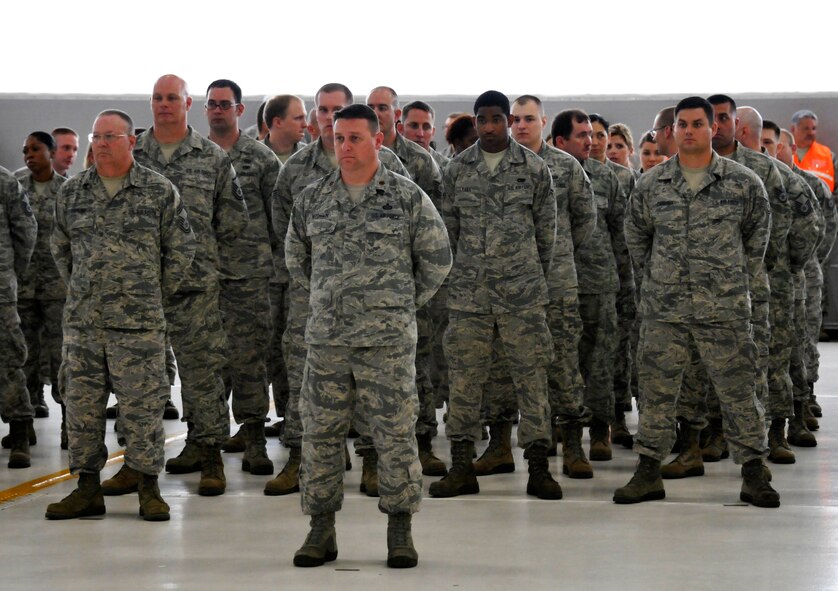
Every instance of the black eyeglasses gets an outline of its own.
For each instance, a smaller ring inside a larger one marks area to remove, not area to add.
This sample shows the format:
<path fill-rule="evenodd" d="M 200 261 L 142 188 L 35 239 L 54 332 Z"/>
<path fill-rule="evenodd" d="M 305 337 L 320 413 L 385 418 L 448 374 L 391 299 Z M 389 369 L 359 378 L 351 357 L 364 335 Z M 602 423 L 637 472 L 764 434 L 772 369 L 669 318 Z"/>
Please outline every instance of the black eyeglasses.
<path fill-rule="evenodd" d="M 224 111 L 227 111 L 239 104 L 234 102 L 228 101 L 223 101 L 217 102 L 213 100 L 208 100 L 205 104 L 205 109 L 211 111 L 220 108 Z"/>

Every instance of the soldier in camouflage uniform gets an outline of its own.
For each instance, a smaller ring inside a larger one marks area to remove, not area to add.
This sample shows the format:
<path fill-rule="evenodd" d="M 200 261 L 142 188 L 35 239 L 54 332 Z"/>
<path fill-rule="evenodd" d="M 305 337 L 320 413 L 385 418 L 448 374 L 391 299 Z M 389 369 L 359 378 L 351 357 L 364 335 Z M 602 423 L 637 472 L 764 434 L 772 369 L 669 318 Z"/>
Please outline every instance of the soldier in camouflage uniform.
<path fill-rule="evenodd" d="M 555 357 L 545 309 L 548 302 L 548 279 L 556 232 L 556 201 L 547 164 L 508 135 L 512 122 L 509 99 L 498 91 L 486 91 L 473 103 L 479 141 L 453 159 L 444 174 L 443 213 L 455 255 L 447 296 L 451 319 L 443 341 L 449 362 L 450 404 L 446 433 L 451 443 L 452 467 L 447 476 L 429 487 L 431 496 L 447 497 L 480 492 L 471 458 L 474 444 L 481 435 L 480 413 L 484 382 L 490 369 L 494 344 L 500 340 L 516 390 L 521 417 L 518 430 L 518 444 L 529 452 L 529 478 L 526 492 L 544 499 L 561 499 L 562 491 L 549 472 L 547 453 L 551 440 L 550 413 L 546 367 Z"/>
<path fill-rule="evenodd" d="M 412 179 L 431 199 L 438 211 L 441 207 L 442 189 L 442 174 L 435 161 L 427 151 L 417 144 L 404 138 L 397 130 L 396 123 L 402 116 L 397 93 L 392 88 L 381 86 L 373 89 L 367 97 L 367 105 L 376 112 L 383 135 L 383 145 L 394 152 L 408 171 Z M 443 462 L 433 454 L 432 439 L 437 435 L 436 396 L 432 379 L 434 336 L 438 331 L 433 315 L 433 302 L 417 311 L 418 336 L 416 358 L 416 377 L 420 408 L 416 431 L 423 474 L 431 476 L 444 476 L 447 471 Z M 363 433 L 355 445 L 356 450 L 364 453 L 374 453 L 369 435 Z M 436 309 L 444 309 L 444 305 L 437 304 Z"/>
<path fill-rule="evenodd" d="M 418 558 L 411 539 L 411 515 L 419 509 L 422 487 L 415 431 L 418 404 L 415 381 L 416 312 L 440 286 L 451 266 L 451 254 L 443 221 L 428 196 L 414 183 L 385 169 L 376 157 L 383 139 L 375 112 L 365 105 L 351 105 L 334 114 L 334 145 L 340 168 L 306 189 L 295 199 L 285 252 L 288 271 L 308 294 L 310 315 L 305 335 L 308 351 L 300 403 L 303 424 L 302 505 L 304 514 L 311 515 L 311 532 L 294 558 L 295 566 L 316 566 L 337 558 L 334 518 L 342 503 L 343 447 L 355 406 L 370 430 L 379 459 L 380 510 L 388 515 L 388 566 L 400 568 L 416 566 Z"/>
<path fill-rule="evenodd" d="M 47 519 L 66 519 L 106 513 L 99 476 L 109 454 L 105 445 L 105 410 L 112 387 L 121 407 L 121 434 L 126 441 L 125 464 L 137 473 L 141 517 L 149 521 L 169 520 L 169 507 L 161 497 L 156 479 L 164 464 L 163 408 L 169 392 L 165 366 L 166 320 L 163 303 L 173 297 L 194 256 L 196 241 L 176 188 L 162 176 L 136 163 L 131 153 L 136 141 L 131 117 L 121 111 L 106 110 L 96 118 L 90 139 L 96 164 L 63 185 L 56 207 L 51 245 L 56 264 L 69 290 L 64 315 L 63 361 L 60 378 L 63 383 L 67 417 L 70 472 L 79 475 L 78 488 L 61 501 L 47 506 Z"/>
<path fill-rule="evenodd" d="M 266 146 L 272 150 L 282 164 L 306 145 L 303 141 L 307 124 L 307 113 L 304 101 L 295 95 L 277 95 L 267 101 L 263 115 L 268 134 L 263 141 Z M 273 273 L 269 282 L 272 328 L 268 369 L 275 409 L 278 417 L 284 417 L 289 395 L 288 377 L 283 354 L 282 339 L 287 325 L 288 311 L 288 284 L 284 269 L 281 274 L 275 264 Z M 272 241 L 271 248 L 273 253 L 277 251 L 279 241 L 284 240 L 284 236 L 275 236 L 271 223 L 269 229 Z M 283 423 L 277 423 L 266 429 L 266 433 L 275 436 L 280 434 Z M 265 211 L 270 216 L 270 207 Z M 278 260 L 274 256 L 274 264 Z"/>
<path fill-rule="evenodd" d="M 212 82 L 208 87 L 205 107 L 210 128 L 209 138 L 226 151 L 231 160 L 247 204 L 249 223 L 233 244 L 220 248 L 221 276 L 220 307 L 224 329 L 228 340 L 228 363 L 224 372 L 225 390 L 232 395 L 233 418 L 243 427 L 234 439 L 240 438 L 244 444 L 243 470 L 256 475 L 273 474 L 273 464 L 267 455 L 264 423 L 269 407 L 267 362 L 272 329 L 268 282 L 273 273 L 272 246 L 276 243 L 270 218 L 270 198 L 281 164 L 271 151 L 260 142 L 241 133 L 237 122 L 244 111 L 241 88 L 233 81 L 223 79 Z"/>
<path fill-rule="evenodd" d="M 217 145 L 202 137 L 187 124 L 187 113 L 192 103 L 185 82 L 176 76 L 166 74 L 156 82 L 151 101 L 154 126 L 140 136 L 134 150 L 137 162 L 162 174 L 175 184 L 188 211 L 198 244 L 192 265 L 169 303 L 172 310 L 168 332 L 178 364 L 184 410 L 183 419 L 189 427 L 186 444 L 180 455 L 167 461 L 166 470 L 173 473 L 201 471 L 198 493 L 209 496 L 223 494 L 226 487 L 220 448 L 230 433 L 229 411 L 221 372 L 226 363 L 226 341 L 219 308 L 220 253 L 235 242 L 249 222 L 245 200 L 229 158 Z"/>
<path fill-rule="evenodd" d="M 746 168 L 713 152 L 710 141 L 717 129 L 712 104 L 699 97 L 688 97 L 677 104 L 675 112 L 678 155 L 643 175 L 635 188 L 626 217 L 626 237 L 634 262 L 643 273 L 639 313 L 642 324 L 637 358 L 640 393 L 640 420 L 634 448 L 640 455 L 639 465 L 630 483 L 614 492 L 615 503 L 634 503 L 666 497 L 660 473 L 661 461 L 672 449 L 678 403 L 684 371 L 691 361 L 690 345 L 697 349 L 721 403 L 725 429 L 735 462 L 743 464 L 741 500 L 763 507 L 779 507 L 779 496 L 770 486 L 762 457 L 765 453 L 764 414 L 755 393 L 755 347 L 748 328 L 751 315 L 750 287 L 763 281 L 763 258 L 768 241 L 770 211 L 767 196 L 759 178 Z"/>
<path fill-rule="evenodd" d="M 337 83 L 329 83 L 320 88 L 315 95 L 315 101 L 319 126 L 321 134 L 318 140 L 308 145 L 290 157 L 278 175 L 271 198 L 272 218 L 275 234 L 278 238 L 286 235 L 290 219 L 290 214 L 294 201 L 306 186 L 333 171 L 337 164 L 335 155 L 332 117 L 336 111 L 353 103 L 352 92 L 344 85 Z M 288 322 L 283 338 L 283 352 L 288 374 L 289 397 L 285 412 L 285 420 L 282 441 L 289 450 L 289 458 L 283 470 L 273 479 L 266 484 L 264 494 L 272 496 L 290 494 L 299 490 L 299 470 L 301 455 L 302 428 L 299 412 L 299 397 L 306 357 L 305 329 L 308 316 L 308 296 L 300 286 L 289 281 L 288 302 Z M 384 166 L 400 174 L 409 175 L 395 155 L 384 147 L 380 152 L 379 158 Z M 288 282 L 289 278 L 286 266 L 283 242 L 280 238 L 274 257 L 279 280 Z M 362 479 L 362 491 L 377 497 L 377 479 Z"/>
<path fill-rule="evenodd" d="M 591 184 L 580 163 L 567 153 L 549 146 L 542 138 L 546 118 L 540 98 L 524 94 L 512 103 L 512 138 L 547 162 L 551 175 L 557 204 L 557 230 L 550 271 L 547 278 L 549 298 L 547 317 L 555 352 L 555 361 L 547 367 L 551 414 L 555 423 L 561 426 L 563 442 L 563 472 L 573 478 L 587 478 L 592 476 L 592 469 L 581 447 L 584 385 L 579 366 L 579 343 L 582 332 L 582 321 L 579 314 L 577 273 L 573 256 L 577 247 L 590 238 L 596 227 L 596 212 Z M 484 416 L 489 425 L 491 439 L 486 451 L 474 464 L 478 475 L 500 473 L 514 469 L 510 437 L 512 422 L 517 409 L 515 393 L 505 356 L 492 365 L 492 373 L 484 388 Z M 554 425 L 554 440 L 558 438 Z"/>
<path fill-rule="evenodd" d="M 616 302 L 618 297 L 624 302 L 634 301 L 634 278 L 623 231 L 625 208 L 625 197 L 616 174 L 607 166 L 590 157 L 591 135 L 592 126 L 585 112 L 577 110 L 565 110 L 554 119 L 552 130 L 555 146 L 567 152 L 580 161 L 592 184 L 597 210 L 596 228 L 591 238 L 575 251 L 575 260 L 579 286 L 579 304 L 583 327 L 579 357 L 580 366 L 585 383 L 584 405 L 593 413 L 590 424 L 590 460 L 609 461 L 612 456 L 609 427 L 615 421 L 614 374 L 619 337 Z"/>
<path fill-rule="evenodd" d="M 777 131 L 774 141 L 777 149 L 777 157 L 805 180 L 815 194 L 824 218 L 824 237 L 819 243 L 814 254 L 807 262 L 804 268 L 806 285 L 806 306 L 807 340 L 804 346 L 805 369 L 808 379 L 808 387 L 810 392 L 809 407 L 814 413 L 810 420 L 814 420 L 814 416 L 822 416 L 814 394 L 814 384 L 819 378 L 819 359 L 818 344 L 822 323 L 822 294 L 824 282 L 824 269 L 827 265 L 838 230 L 838 211 L 827 184 L 816 175 L 800 168 L 793 160 L 795 147 L 793 134 L 786 130 Z M 763 138 L 771 131 L 764 129 Z M 804 413 L 808 410 L 804 406 Z"/>
<path fill-rule="evenodd" d="M 43 385 L 41 381 L 41 366 L 44 359 L 50 380 L 53 399 L 61 405 L 60 386 L 57 379 L 58 369 L 61 363 L 62 321 L 62 311 L 66 294 L 66 289 L 51 254 L 49 244 L 56 198 L 61 186 L 67 180 L 52 169 L 52 157 L 55 153 L 55 141 L 51 135 L 41 131 L 28 135 L 23 150 L 28 173 L 17 178 L 30 197 L 30 204 L 38 222 L 38 240 L 27 272 L 19 278 L 18 295 L 18 312 L 27 344 L 28 355 L 24 370 L 27 376 L 27 384 L 37 416 L 48 416 L 49 412 L 43 397 Z"/>
<path fill-rule="evenodd" d="M 29 437 L 27 426 L 33 419 L 33 409 L 30 402 L 24 366 L 27 354 L 26 340 L 20 326 L 20 319 L 17 309 L 17 292 L 18 278 L 24 275 L 36 245 L 38 232 L 37 223 L 25 191 L 9 171 L 0 166 L 0 318 L 3 327 L 0 331 L 0 417 L 10 425 L 9 444 L 10 449 L 9 468 L 22 468 L 30 466 Z"/>
<path fill-rule="evenodd" d="M 725 95 L 713 95 L 708 100 L 713 104 L 718 131 L 713 140 L 714 149 L 721 155 L 741 164 L 755 172 L 763 182 L 768 194 L 772 212 L 770 237 L 765 259 L 769 290 L 757 285 L 752 294 L 756 319 L 754 327 L 759 356 L 757 387 L 757 396 L 765 409 L 772 443 L 769 459 L 776 462 L 778 452 L 785 454 L 784 426 L 786 418 L 793 416 L 792 387 L 789 368 L 793 339 L 794 276 L 802 267 L 815 245 L 819 230 L 808 189 L 785 165 L 758 152 L 762 120 L 756 111 L 747 107 L 742 107 L 742 121 L 738 118 L 735 103 Z M 724 438 L 720 405 L 695 351 L 692 352 L 694 361 L 686 375 L 679 415 L 685 418 L 681 429 L 683 449 L 677 458 L 662 471 L 665 478 L 703 475 L 703 461 L 717 461 L 727 455 L 727 446 Z M 697 449 L 697 430 L 706 425 L 709 416 L 709 438 L 700 454 Z"/>

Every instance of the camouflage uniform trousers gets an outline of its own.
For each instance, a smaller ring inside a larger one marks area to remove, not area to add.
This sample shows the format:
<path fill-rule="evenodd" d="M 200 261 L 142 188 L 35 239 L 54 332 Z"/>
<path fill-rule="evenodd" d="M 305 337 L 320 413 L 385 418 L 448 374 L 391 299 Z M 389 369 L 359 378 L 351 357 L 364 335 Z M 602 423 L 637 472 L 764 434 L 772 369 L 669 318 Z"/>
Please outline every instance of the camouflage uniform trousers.
<path fill-rule="evenodd" d="M 27 350 L 25 338 L 21 329 L 17 306 L 13 303 L 0 303 L 0 412 L 3 422 L 7 422 L 11 420 L 25 420 L 33 418 L 33 408 L 30 401 L 24 367 L 27 356 Z"/>
<path fill-rule="evenodd" d="M 770 340 L 768 378 L 768 401 L 765 407 L 766 415 L 766 421 L 783 418 L 793 417 L 792 381 L 790 374 L 790 363 L 792 356 L 792 351 L 796 341 L 802 343 L 805 336 L 805 317 L 803 323 L 804 332 L 798 337 L 795 333 L 794 325 L 796 321 L 794 308 L 796 303 L 792 292 L 784 293 L 772 290 L 769 308 L 770 328 Z"/>
<path fill-rule="evenodd" d="M 418 511 L 422 495 L 422 480 L 415 431 L 418 402 L 415 386 L 415 344 L 376 347 L 347 347 L 310 344 L 300 399 L 300 409 L 304 429 L 300 481 L 303 514 L 311 515 L 340 510 L 343 500 L 344 448 L 346 437 L 354 412 L 363 417 L 368 426 L 378 454 L 379 510 L 388 514 Z"/>
<path fill-rule="evenodd" d="M 551 417 L 557 417 L 560 425 L 583 419 L 585 413 L 582 404 L 584 393 L 584 385 L 579 366 L 579 343 L 582 333 L 582 322 L 579 314 L 578 297 L 575 293 L 566 295 L 546 305 L 547 321 L 552 338 L 555 355 L 554 361 L 548 365 L 547 372 Z M 511 422 L 517 411 L 517 401 L 514 384 L 509 373 L 508 362 L 500 341 L 496 339 L 489 379 L 484 386 L 484 397 L 481 417 L 484 423 Z"/>
<path fill-rule="evenodd" d="M 240 280 L 222 280 L 221 285 L 219 305 L 229 353 L 227 364 L 222 374 L 227 394 L 232 393 L 232 411 L 236 423 L 259 423 L 263 425 L 269 409 L 268 379 L 267 366 L 271 333 L 271 314 L 267 278 L 252 278 Z"/>
<path fill-rule="evenodd" d="M 807 337 L 804 349 L 804 359 L 809 381 L 816 382 L 819 380 L 819 372 L 820 356 L 818 348 L 818 344 L 823 320 L 821 296 L 822 298 L 822 290 L 821 286 L 809 286 L 807 283 L 806 292 L 806 328 Z"/>
<path fill-rule="evenodd" d="M 448 325 L 449 313 L 447 306 L 447 284 L 444 284 L 431 299 L 428 305 L 433 325 L 433 362 L 431 366 L 431 379 L 436 396 L 436 408 L 442 408 L 443 403 L 447 402 L 449 398 L 448 364 L 443 347 L 443 337 Z"/>
<path fill-rule="evenodd" d="M 708 419 L 723 419 L 720 402 L 713 387 L 698 351 L 691 341 L 690 346 L 691 361 L 685 372 L 678 405 L 677 416 L 688 421 L 693 429 L 702 430 L 708 426 Z M 769 304 L 765 302 L 754 303 L 754 314 L 752 321 L 753 338 L 757 352 L 755 390 L 757 397 L 764 410 L 769 403 L 768 375 L 770 361 L 770 345 L 771 333 L 769 323 Z"/>
<path fill-rule="evenodd" d="M 288 284 L 271 282 L 269 286 L 269 293 L 271 310 L 272 328 L 268 366 L 268 374 L 272 389 L 272 394 L 277 416 L 284 417 L 289 397 L 289 390 L 287 370 L 283 354 L 282 342 L 287 323 L 288 313 Z"/>
<path fill-rule="evenodd" d="M 285 365 L 287 369 L 287 377 L 289 388 L 288 402 L 286 406 L 282 441 L 285 446 L 291 448 L 297 448 L 301 447 L 303 429 L 300 414 L 300 395 L 308 347 L 305 342 L 306 316 L 293 312 L 308 309 L 308 292 L 297 286 L 292 284 L 288 292 L 289 306 L 289 314 L 282 342 Z"/>
<path fill-rule="evenodd" d="M 24 369 L 27 379 L 27 386 L 30 393 L 39 392 L 43 387 L 42 376 L 45 375 L 50 379 L 52 396 L 56 403 L 61 403 L 60 387 L 57 378 L 58 370 L 61 364 L 62 330 L 62 317 L 64 300 L 19 299 L 17 304 L 21 327 L 26 339 L 28 354 Z M 42 364 L 47 371 L 42 371 Z"/>
<path fill-rule="evenodd" d="M 416 435 L 437 436 L 436 404 L 437 400 L 431 377 L 431 367 L 434 363 L 433 356 L 433 349 L 434 329 L 432 316 L 428 304 L 416 311 L 418 337 L 417 341 L 415 365 L 416 375 L 416 386 L 419 403 L 419 413 L 416 426 Z M 359 436 L 354 443 L 354 449 L 358 455 L 364 455 L 368 451 L 374 449 L 374 443 L 364 416 L 357 413 L 352 422 L 353 426 L 358 432 Z"/>
<path fill-rule="evenodd" d="M 621 403 L 626 404 L 631 402 L 632 394 L 631 390 L 634 358 L 632 345 L 636 345 L 632 339 L 633 327 L 635 323 L 635 305 L 633 301 L 627 303 L 622 300 L 627 297 L 633 298 L 633 294 L 629 296 L 618 296 L 616 300 L 616 306 L 618 322 L 618 336 L 617 347 L 615 355 L 613 388 L 615 403 Z"/>
<path fill-rule="evenodd" d="M 222 370 L 225 364 L 226 338 L 223 328 L 219 308 L 218 290 L 179 292 L 167 300 L 168 337 L 171 341 L 177 360 L 181 384 L 183 411 L 182 421 L 192 423 L 189 439 L 200 445 L 219 446 L 229 437 L 230 429 L 229 410 L 222 377 Z"/>
<path fill-rule="evenodd" d="M 120 436 L 126 441 L 125 463 L 132 468 L 146 474 L 157 474 L 163 469 L 165 436 L 163 425 L 163 410 L 169 391 L 165 366 L 165 332 L 156 330 L 130 331 L 67 328 L 64 337 L 64 356 L 59 378 L 63 384 L 69 445 L 69 465 L 72 473 L 86 472 L 95 473 L 102 470 L 107 460 L 108 451 L 105 442 L 107 401 L 112 387 L 120 407 Z"/>
<path fill-rule="evenodd" d="M 594 417 L 610 424 L 615 421 L 614 376 L 615 361 L 619 337 L 616 307 L 616 293 L 604 293 L 602 294 L 579 294 L 579 310 L 583 327 L 579 348 L 579 365 L 585 385 L 584 406 L 589 409 Z"/>
<path fill-rule="evenodd" d="M 637 366 L 640 389 L 640 421 L 633 451 L 662 461 L 669 455 L 675 438 L 676 414 L 684 373 L 691 360 L 691 346 L 696 349 L 721 403 L 724 431 L 735 462 L 740 464 L 763 456 L 766 448 L 766 433 L 764 427 L 764 411 L 755 394 L 756 349 L 749 332 L 749 322 L 744 320 L 707 324 L 668 323 L 645 319 L 642 324 L 637 359 Z"/>
<path fill-rule="evenodd" d="M 793 398 L 790 402 L 792 408 L 786 417 L 793 417 L 793 401 L 807 401 L 811 393 L 808 383 L 810 380 L 804 358 L 805 345 L 808 339 L 807 330 L 806 306 L 805 293 L 801 291 L 794 299 L 793 312 L 793 327 L 789 336 L 791 340 L 790 359 L 790 378 L 792 385 L 792 394 Z"/>
<path fill-rule="evenodd" d="M 445 351 L 448 358 L 450 387 L 449 416 L 446 428 L 447 437 L 452 441 L 479 441 L 482 435 L 480 418 L 484 384 L 491 369 L 494 342 L 500 341 L 508 362 L 508 370 L 513 382 L 521 415 L 518 430 L 518 445 L 523 448 L 538 440 L 548 446 L 551 438 L 550 410 L 546 367 L 553 359 L 553 344 L 543 306 L 506 314 L 480 314 L 452 311 L 444 340 Z"/>

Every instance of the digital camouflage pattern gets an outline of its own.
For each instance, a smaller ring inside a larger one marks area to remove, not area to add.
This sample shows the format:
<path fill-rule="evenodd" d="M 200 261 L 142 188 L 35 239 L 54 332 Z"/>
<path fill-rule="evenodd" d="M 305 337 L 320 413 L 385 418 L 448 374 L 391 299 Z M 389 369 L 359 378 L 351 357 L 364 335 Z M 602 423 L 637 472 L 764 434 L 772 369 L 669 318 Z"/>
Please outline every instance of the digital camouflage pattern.
<path fill-rule="evenodd" d="M 303 426 L 301 488 L 304 513 L 313 514 L 338 509 L 342 500 L 343 446 L 354 407 L 366 426 L 379 456 L 379 508 L 386 513 L 416 512 L 421 498 L 421 470 L 415 436 L 418 400 L 415 387 L 416 310 L 428 302 L 444 280 L 452 263 L 446 228 L 429 197 L 417 185 L 380 165 L 357 205 L 352 202 L 337 170 L 305 189 L 294 202 L 285 248 L 287 267 L 292 278 L 309 296 L 309 317 L 304 339 L 309 347 L 300 399 Z"/>
<path fill-rule="evenodd" d="M 0 166 L 0 321 L 2 325 L 0 333 L 0 415 L 3 421 L 30 419 L 33 415 L 23 369 L 27 354 L 25 339 L 20 327 L 20 319 L 16 308 L 18 277 L 25 273 L 36 245 L 38 232 L 37 222 L 28 200 L 27 194 L 11 173 Z"/>
<path fill-rule="evenodd" d="M 59 271 L 68 287 L 64 318 L 64 358 L 59 378 L 63 388 L 72 472 L 99 472 L 108 457 L 104 443 L 106 400 L 112 388 L 120 404 L 120 436 L 126 440 L 126 464 L 142 473 L 155 474 L 162 470 L 164 455 L 163 406 L 170 393 L 165 364 L 166 304 L 178 289 L 192 262 L 197 243 L 184 207 L 175 186 L 159 174 L 134 163 L 117 193 L 110 198 L 94 166 L 64 183 L 56 204 L 51 249 Z"/>
<path fill-rule="evenodd" d="M 764 416 L 756 395 L 756 349 L 749 330 L 752 302 L 749 287 L 764 279 L 763 262 L 770 226 L 770 208 L 764 185 L 751 170 L 713 153 L 706 175 L 694 193 L 682 175 L 678 155 L 640 177 L 629 204 L 626 220 L 626 239 L 636 267 L 643 273 L 639 312 L 642 322 L 637 357 L 641 407 L 639 431 L 635 438 L 635 451 L 663 460 L 673 444 L 676 412 L 685 370 L 690 366 L 694 348 L 721 403 L 725 433 L 735 460 L 740 463 L 760 456 L 764 449 Z"/>

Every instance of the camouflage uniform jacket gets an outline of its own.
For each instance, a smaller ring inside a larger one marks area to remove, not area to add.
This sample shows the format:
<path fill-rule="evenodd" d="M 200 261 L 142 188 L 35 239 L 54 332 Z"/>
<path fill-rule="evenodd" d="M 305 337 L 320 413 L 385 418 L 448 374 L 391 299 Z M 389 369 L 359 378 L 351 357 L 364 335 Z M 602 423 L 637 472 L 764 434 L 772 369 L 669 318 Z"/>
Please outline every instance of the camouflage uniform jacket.
<path fill-rule="evenodd" d="M 175 292 L 190 268 L 196 247 L 196 237 L 192 232 L 186 210 L 174 185 L 164 177 L 135 163 L 130 170 L 120 190 L 111 199 L 94 166 L 65 182 L 57 199 L 51 243 L 51 249 L 60 273 L 68 287 L 64 313 L 64 327 L 80 328 L 87 327 L 133 330 L 165 330 L 163 301 Z"/>
<path fill-rule="evenodd" d="M 643 272 L 639 314 L 643 318 L 666 322 L 715 323 L 751 317 L 750 285 L 765 276 L 762 267 L 770 229 L 770 208 L 764 186 L 757 176 L 747 168 L 713 153 L 711 162 L 698 190 L 694 193 L 685 180 L 680 167 L 680 158 L 676 156 L 646 172 L 638 181 L 629 204 L 625 222 L 627 242 L 633 258 Z"/>
<path fill-rule="evenodd" d="M 30 203 L 38 224 L 38 240 L 27 271 L 19 277 L 18 298 L 55 301 L 64 300 L 66 296 L 66 287 L 58 271 L 50 250 L 50 243 L 56 199 L 62 185 L 67 179 L 55 172 L 44 193 L 40 196 L 35 193 L 35 185 L 31 172 L 20 179 L 20 183 L 30 196 Z"/>
<path fill-rule="evenodd" d="M 406 139 L 402 135 L 397 133 L 395 141 L 391 149 L 398 157 L 410 174 L 410 178 L 429 196 L 436 207 L 440 211 L 442 194 L 442 174 L 441 170 L 429 153 L 418 144 Z"/>
<path fill-rule="evenodd" d="M 256 140 L 240 134 L 239 138 L 228 153 L 244 196 L 250 221 L 247 227 L 233 243 L 220 246 L 221 275 L 223 279 L 244 279 L 258 277 L 271 277 L 274 273 L 272 254 L 277 245 L 270 217 L 271 213 L 270 204 L 271 195 L 281 164 L 272 151 Z"/>
<path fill-rule="evenodd" d="M 353 205 L 338 169 L 307 188 L 295 201 L 286 242 L 287 263 L 291 277 L 309 292 L 310 314 L 306 328 L 306 343 L 311 344 L 359 347 L 384 346 L 417 342 L 416 310 L 427 302 L 439 288 L 451 267 L 451 254 L 446 229 L 439 214 L 427 195 L 413 182 L 380 166 L 358 203 Z"/>
<path fill-rule="evenodd" d="M 274 151 L 269 141 L 270 133 L 260 142 L 263 144 L 269 149 L 278 157 L 280 155 Z M 293 147 L 292 151 L 292 155 L 300 150 L 308 144 L 303 141 L 298 141 Z"/>
<path fill-rule="evenodd" d="M 482 154 L 479 141 L 455 157 L 449 164 L 444 173 L 443 213 L 455 258 L 449 281 L 448 306 L 450 310 L 486 314 L 499 314 L 519 311 L 548 304 L 547 280 L 555 241 L 557 213 L 550 171 L 545 161 L 510 138 L 507 150 L 494 172 L 490 172 Z"/>
<path fill-rule="evenodd" d="M 636 183 L 637 177 L 632 170 L 614 162 L 608 159 L 607 158 L 605 163 L 616 175 L 619 181 L 626 200 L 630 197 Z"/>
<path fill-rule="evenodd" d="M 17 300 L 17 278 L 24 274 L 30 261 L 36 244 L 38 231 L 36 219 L 30 206 L 26 193 L 14 176 L 6 169 L 0 166 L 0 304 L 14 304 Z"/>
<path fill-rule="evenodd" d="M 596 226 L 596 211 L 591 183 L 584 170 L 575 158 L 564 152 L 542 142 L 541 148 L 537 153 L 547 164 L 551 174 L 557 205 L 557 230 L 551 266 L 547 281 L 551 301 L 564 296 L 569 289 L 577 289 L 578 285 L 574 254 L 577 247 L 591 236 Z"/>
<path fill-rule="evenodd" d="M 806 182 L 790 168 L 779 160 L 775 162 L 781 174 L 788 195 L 791 217 L 791 222 L 783 254 L 782 264 L 784 273 L 795 274 L 802 270 L 806 263 L 812 256 L 817 246 L 818 242 L 822 239 L 825 227 L 825 220 L 816 196 Z"/>
<path fill-rule="evenodd" d="M 327 175 L 335 170 L 319 139 L 292 155 L 279 172 L 271 197 L 271 207 L 273 228 L 277 237 L 278 247 L 274 254 L 276 271 L 278 282 L 287 283 L 289 279 L 284 250 L 285 237 L 289 224 L 293 202 L 306 186 Z M 382 148 L 379 153 L 379 159 L 385 167 L 409 178 L 409 174 L 395 154 L 386 148 Z"/>
<path fill-rule="evenodd" d="M 585 241 L 575 252 L 575 258 L 580 294 L 619 293 L 622 289 L 627 293 L 633 293 L 633 275 L 624 233 L 625 201 L 617 176 L 609 167 L 589 157 L 581 164 L 591 182 L 597 211 L 596 218 L 596 227 L 589 240 Z"/>
<path fill-rule="evenodd" d="M 822 236 L 814 254 L 806 263 L 804 267 L 807 287 L 822 286 L 824 281 L 823 271 L 822 267 L 827 264 L 838 232 L 838 211 L 827 184 L 816 175 L 800 168 L 795 163 L 791 169 L 796 173 L 807 183 L 814 193 L 820 208 L 823 224 Z"/>
<path fill-rule="evenodd" d="M 245 200 L 229 158 L 222 149 L 189 127 L 187 135 L 167 163 L 155 138 L 153 126 L 138 137 L 133 155 L 138 163 L 163 175 L 175 185 L 188 212 L 189 220 L 195 234 L 197 245 L 191 268 L 186 271 L 180 286 L 181 291 L 204 291 L 218 287 L 220 267 L 219 248 L 223 245 L 235 245 L 235 240 L 247 226 L 249 220 Z"/>
<path fill-rule="evenodd" d="M 430 153 L 432 157 L 439 167 L 440 171 L 444 171 L 445 168 L 450 161 L 450 158 L 438 151 L 433 148 L 430 148 Z"/>

